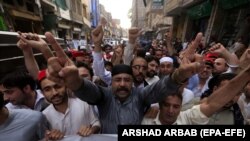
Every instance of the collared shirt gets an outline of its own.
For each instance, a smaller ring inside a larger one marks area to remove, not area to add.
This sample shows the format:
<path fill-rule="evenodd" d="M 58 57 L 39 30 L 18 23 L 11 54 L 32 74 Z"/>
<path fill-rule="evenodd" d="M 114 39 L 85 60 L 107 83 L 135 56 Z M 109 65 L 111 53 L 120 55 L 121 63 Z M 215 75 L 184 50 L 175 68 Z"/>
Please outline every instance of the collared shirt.
<path fill-rule="evenodd" d="M 213 77 L 211 76 L 207 79 L 205 85 L 204 83 L 203 87 L 200 87 L 199 84 L 199 79 L 198 74 L 196 74 L 190 78 L 192 78 L 193 79 L 189 79 L 188 85 L 187 88 L 191 90 L 192 91 L 193 91 L 195 97 L 201 97 L 202 93 L 204 93 L 208 88 L 208 84 L 209 80 Z M 190 89 L 190 85 L 193 85 L 193 86 L 191 87 L 194 87 Z M 196 84 L 194 85 L 192 84 Z"/>
<path fill-rule="evenodd" d="M 42 111 L 45 107 L 44 108 L 45 99 L 41 91 L 40 90 L 36 90 L 36 99 L 35 104 L 33 110 L 40 111 Z M 24 105 L 13 105 L 13 104 L 9 102 L 9 103 L 6 104 L 6 107 L 9 109 L 30 109 L 30 108 Z"/>
<path fill-rule="evenodd" d="M 177 120 L 171 125 L 203 125 L 208 123 L 209 122 L 209 118 L 200 111 L 200 105 L 196 105 L 192 107 L 192 108 L 185 111 L 180 112 L 179 117 L 178 115 Z M 158 113 L 156 118 L 144 118 L 142 122 L 142 124 L 149 125 L 162 125 L 159 119 L 159 113 Z"/>
<path fill-rule="evenodd" d="M 118 100 L 112 92 L 112 87 L 106 88 L 97 86 L 85 79 L 81 86 L 78 90 L 74 92 L 76 96 L 85 101 L 89 103 L 96 104 L 98 108 L 99 112 L 100 119 L 102 127 L 102 133 L 109 134 L 114 134 L 118 133 L 118 125 L 128 125 L 141 124 L 142 119 L 144 115 L 144 110 L 153 103 L 159 102 L 166 94 L 177 92 L 179 87 L 173 80 L 168 77 L 166 77 L 153 84 L 140 89 L 136 88 L 132 88 L 130 96 L 122 103 Z"/>
<path fill-rule="evenodd" d="M 79 130 L 82 125 L 90 126 L 88 125 L 95 126 L 100 126 L 100 123 L 98 119 L 93 112 L 93 108 L 90 105 L 83 101 L 77 98 L 69 98 L 68 101 L 68 107 L 65 113 L 66 114 L 57 111 L 52 104 L 49 105 L 43 112 L 43 113 L 46 117 L 52 129 L 55 129 L 60 130 L 60 131 L 65 133 L 65 135 L 75 135 Z"/>
<path fill-rule="evenodd" d="M 150 85 L 160 80 L 158 76 L 155 75 L 155 76 L 151 78 L 149 77 L 148 77 L 144 80 Z"/>

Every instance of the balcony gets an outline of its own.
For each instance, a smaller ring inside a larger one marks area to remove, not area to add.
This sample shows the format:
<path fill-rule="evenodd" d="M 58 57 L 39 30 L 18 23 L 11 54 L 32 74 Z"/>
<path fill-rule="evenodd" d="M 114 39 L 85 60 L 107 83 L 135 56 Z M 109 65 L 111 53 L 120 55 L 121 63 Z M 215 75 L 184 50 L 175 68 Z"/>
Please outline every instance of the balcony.
<path fill-rule="evenodd" d="M 166 15 L 171 16 L 179 15 L 181 12 L 183 4 L 185 0 L 168 0 L 165 4 L 164 13 L 166 13 Z"/>

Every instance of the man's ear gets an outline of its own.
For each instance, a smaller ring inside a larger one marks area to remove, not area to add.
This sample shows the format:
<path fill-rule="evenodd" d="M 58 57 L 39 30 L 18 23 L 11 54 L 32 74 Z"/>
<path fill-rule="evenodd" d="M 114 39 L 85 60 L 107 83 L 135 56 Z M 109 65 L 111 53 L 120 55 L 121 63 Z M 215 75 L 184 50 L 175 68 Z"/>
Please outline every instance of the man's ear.
<path fill-rule="evenodd" d="M 31 89 L 30 85 L 26 85 L 23 89 L 23 90 L 25 93 L 29 93 L 32 89 Z"/>
<path fill-rule="evenodd" d="M 214 85 L 213 92 L 217 90 L 218 88 L 219 87 L 215 86 Z"/>

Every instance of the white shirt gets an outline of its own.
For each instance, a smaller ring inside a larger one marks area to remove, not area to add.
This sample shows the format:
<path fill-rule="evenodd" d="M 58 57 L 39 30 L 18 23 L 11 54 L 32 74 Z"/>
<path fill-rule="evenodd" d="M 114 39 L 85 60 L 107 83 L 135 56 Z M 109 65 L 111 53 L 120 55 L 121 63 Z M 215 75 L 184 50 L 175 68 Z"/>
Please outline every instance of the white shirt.
<path fill-rule="evenodd" d="M 149 77 L 148 77 L 144 80 L 150 85 L 153 83 L 157 82 L 158 80 L 159 82 L 159 77 L 155 75 L 155 76 L 151 78 Z"/>
<path fill-rule="evenodd" d="M 247 103 L 246 101 L 246 97 L 244 93 L 243 93 L 238 100 L 238 104 L 241 110 L 242 114 L 243 115 L 245 124 L 250 125 L 250 103 Z"/>
<path fill-rule="evenodd" d="M 183 96 L 182 105 L 186 104 L 192 100 L 193 100 L 194 96 L 194 93 L 190 90 L 186 88 L 184 88 L 182 95 Z"/>
<path fill-rule="evenodd" d="M 204 125 L 208 123 L 209 122 L 209 118 L 200 111 L 200 105 L 196 105 L 192 107 L 192 108 L 185 111 L 180 112 L 179 116 L 178 116 L 176 121 L 172 124 L 175 125 Z M 156 118 L 144 118 L 142 122 L 142 124 L 147 125 L 162 125 L 159 119 L 159 112 Z"/>
<path fill-rule="evenodd" d="M 109 85 L 111 85 L 112 78 L 111 73 L 111 72 L 106 70 L 104 64 L 104 60 L 101 52 L 92 52 L 93 58 L 93 70 L 96 76 L 98 76 L 103 80 Z"/>
<path fill-rule="evenodd" d="M 77 98 L 69 98 L 68 101 L 68 107 L 64 115 L 63 113 L 57 111 L 52 104 L 47 107 L 43 112 L 51 126 L 52 129 L 56 129 L 59 130 L 67 135 L 75 135 L 79 130 L 82 125 L 86 125 L 86 126 L 90 125 L 95 126 L 100 126 L 100 122 L 93 112 L 93 111 L 92 107 L 85 102 Z"/>

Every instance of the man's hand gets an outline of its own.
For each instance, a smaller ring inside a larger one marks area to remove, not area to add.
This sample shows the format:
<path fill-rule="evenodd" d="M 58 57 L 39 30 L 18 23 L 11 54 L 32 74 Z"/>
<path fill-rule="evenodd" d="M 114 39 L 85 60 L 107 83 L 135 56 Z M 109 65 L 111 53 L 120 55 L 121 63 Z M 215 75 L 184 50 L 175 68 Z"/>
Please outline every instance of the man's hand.
<path fill-rule="evenodd" d="M 29 49 L 34 48 L 38 50 L 43 53 L 43 54 L 45 58 L 46 59 L 47 59 L 53 56 L 52 52 L 51 51 L 46 42 L 47 41 L 45 41 L 36 34 L 30 33 L 25 33 L 17 32 L 19 33 L 18 38 L 20 39 L 17 44 L 17 45 L 20 49 L 24 50 L 24 51 Z"/>
<path fill-rule="evenodd" d="M 94 133 L 93 132 L 93 131 L 91 126 L 81 126 L 81 127 L 77 133 L 78 135 L 83 136 L 88 136 Z"/>
<path fill-rule="evenodd" d="M 129 43 L 134 44 L 135 44 L 137 38 L 141 35 L 142 31 L 141 29 L 136 27 L 131 27 L 133 28 L 130 28 L 128 32 L 129 33 L 128 37 L 129 35 Z"/>
<path fill-rule="evenodd" d="M 237 71 L 237 73 L 238 73 L 243 70 L 249 66 L 250 58 L 250 49 L 247 49 L 243 54 L 240 59 L 240 62 L 239 67 Z"/>
<path fill-rule="evenodd" d="M 98 25 L 92 32 L 92 39 L 94 43 L 95 46 L 100 46 L 102 43 L 103 36 L 104 34 L 102 27 L 102 25 Z"/>
<path fill-rule="evenodd" d="M 47 72 L 46 74 L 49 79 L 57 83 L 61 84 L 65 83 L 68 88 L 72 90 L 77 90 L 81 85 L 83 80 L 80 78 L 79 73 L 77 68 L 74 64 L 67 56 L 63 50 L 50 32 L 46 32 L 45 35 L 47 40 L 51 45 L 53 49 L 56 53 L 56 57 L 50 57 L 48 60 L 48 67 Z"/>
<path fill-rule="evenodd" d="M 61 132 L 61 131 L 54 129 L 50 130 L 52 131 L 46 131 L 46 136 L 45 134 L 46 141 L 53 140 L 60 140 L 64 137 L 64 133 Z"/>
<path fill-rule="evenodd" d="M 199 59 L 199 57 L 195 56 L 196 49 L 200 46 L 199 45 L 201 42 L 203 35 L 201 32 L 197 34 L 195 40 L 190 43 L 189 44 L 186 50 L 180 54 L 180 59 L 184 58 L 188 58 L 191 62 L 198 61 L 195 59 Z"/>
<path fill-rule="evenodd" d="M 200 71 L 200 68 L 201 70 L 203 66 L 204 66 L 202 62 L 189 62 L 191 61 L 187 58 L 183 58 L 181 62 L 180 67 L 174 71 L 172 75 L 171 75 L 173 80 L 177 83 L 182 84 L 184 84 L 187 80 L 189 78 Z"/>

